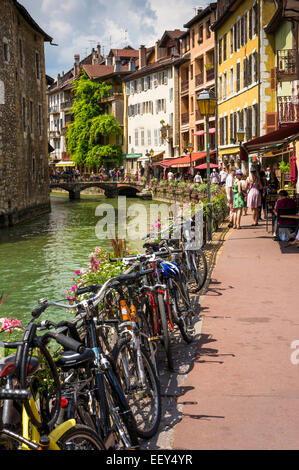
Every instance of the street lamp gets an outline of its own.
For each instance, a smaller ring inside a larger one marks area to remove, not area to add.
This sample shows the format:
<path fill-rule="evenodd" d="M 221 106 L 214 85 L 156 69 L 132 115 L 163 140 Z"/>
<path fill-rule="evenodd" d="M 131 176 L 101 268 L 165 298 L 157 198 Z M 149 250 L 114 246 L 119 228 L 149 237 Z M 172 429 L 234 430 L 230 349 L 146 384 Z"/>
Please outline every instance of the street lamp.
<path fill-rule="evenodd" d="M 154 150 L 152 148 L 150 151 L 146 150 L 146 155 L 149 159 L 148 165 L 148 169 L 147 179 L 148 185 L 150 181 L 150 168 L 152 165 L 152 158 L 154 154 Z"/>
<path fill-rule="evenodd" d="M 193 174 L 192 157 L 193 148 L 193 144 L 191 143 L 189 143 L 187 147 L 184 151 L 185 154 L 189 153 L 190 159 L 190 175 L 192 178 Z"/>
<path fill-rule="evenodd" d="M 209 116 L 215 115 L 215 112 L 217 101 L 215 97 L 211 95 L 209 89 L 206 89 L 199 93 L 197 97 L 197 101 L 199 110 L 201 115 L 206 116 L 206 150 L 207 172 L 207 182 L 208 204 L 208 240 L 210 241 L 212 238 L 212 224 L 211 213 L 212 215 L 210 184 L 210 154 L 209 131 Z"/>

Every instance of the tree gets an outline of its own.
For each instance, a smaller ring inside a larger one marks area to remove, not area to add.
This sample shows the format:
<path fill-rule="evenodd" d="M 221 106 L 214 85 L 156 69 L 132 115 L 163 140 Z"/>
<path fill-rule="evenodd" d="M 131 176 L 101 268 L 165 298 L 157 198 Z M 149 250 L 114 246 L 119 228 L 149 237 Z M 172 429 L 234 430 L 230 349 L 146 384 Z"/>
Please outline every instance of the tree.
<path fill-rule="evenodd" d="M 100 166 L 105 163 L 106 157 L 118 164 L 122 154 L 121 146 L 116 144 L 104 144 L 104 139 L 114 135 L 121 135 L 122 131 L 114 116 L 112 115 L 103 114 L 104 110 L 100 103 L 101 98 L 108 96 L 111 85 L 105 82 L 100 83 L 92 81 L 83 70 L 78 81 L 74 81 L 74 92 L 75 98 L 72 110 L 74 117 L 74 122 L 70 124 L 67 136 L 67 146 L 73 160 L 76 164 L 81 165 L 87 164 L 92 167 Z"/>

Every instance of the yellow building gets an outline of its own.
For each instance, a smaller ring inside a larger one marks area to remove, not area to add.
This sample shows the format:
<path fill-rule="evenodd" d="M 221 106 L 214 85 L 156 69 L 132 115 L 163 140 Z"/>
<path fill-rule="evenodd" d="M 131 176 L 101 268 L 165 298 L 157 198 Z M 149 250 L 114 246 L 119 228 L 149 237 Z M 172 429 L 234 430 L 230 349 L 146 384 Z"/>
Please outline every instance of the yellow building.
<path fill-rule="evenodd" d="M 232 165 L 241 168 L 240 155 L 240 143 L 238 139 L 238 131 L 243 129 L 244 135 L 242 141 L 245 142 L 269 132 L 276 103 L 276 90 L 271 87 L 271 70 L 275 65 L 275 56 L 274 45 L 271 41 L 271 35 L 267 35 L 264 29 L 275 13 L 276 7 L 272 0 L 235 0 L 228 2 L 224 0 L 219 0 L 217 6 L 217 19 L 212 28 L 215 34 L 216 53 L 217 101 L 218 161 L 226 166 Z M 243 169 L 247 166 L 244 161 Z"/>

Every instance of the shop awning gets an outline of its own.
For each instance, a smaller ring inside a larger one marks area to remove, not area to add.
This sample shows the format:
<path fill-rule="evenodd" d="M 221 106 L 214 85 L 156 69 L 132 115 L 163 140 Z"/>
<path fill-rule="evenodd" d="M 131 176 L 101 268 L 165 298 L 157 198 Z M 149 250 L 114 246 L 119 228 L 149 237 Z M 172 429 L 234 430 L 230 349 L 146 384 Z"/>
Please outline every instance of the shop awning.
<path fill-rule="evenodd" d="M 172 163 L 178 159 L 170 158 L 172 159 L 165 159 L 158 162 L 153 163 L 152 166 L 160 166 L 165 168 L 171 165 L 171 163 Z"/>
<path fill-rule="evenodd" d="M 197 166 L 195 166 L 195 170 L 196 169 L 200 170 L 207 169 L 207 163 L 202 164 Z M 219 168 L 219 165 L 212 163 L 210 163 L 210 168 Z"/>
<path fill-rule="evenodd" d="M 74 162 L 70 161 L 61 161 L 54 166 L 59 167 L 74 167 L 77 165 Z"/>
<path fill-rule="evenodd" d="M 123 155 L 123 158 L 128 159 L 136 159 L 142 157 L 142 154 L 140 153 L 130 153 L 132 154 L 127 154 Z"/>
<path fill-rule="evenodd" d="M 240 156 L 241 160 L 247 161 L 249 153 L 257 152 L 261 152 L 266 151 L 276 146 L 286 144 L 299 138 L 299 122 L 287 125 L 277 130 L 260 137 L 251 140 L 242 144 L 240 152 Z"/>
<path fill-rule="evenodd" d="M 190 158 L 190 154 L 183 157 L 181 157 L 175 161 L 169 165 L 172 168 L 189 168 L 190 166 L 190 159 L 192 163 L 196 162 L 199 160 L 204 160 L 206 157 L 206 152 L 193 152 L 191 155 L 191 160 Z M 214 151 L 210 153 L 211 157 L 215 155 L 215 151 Z"/>
<path fill-rule="evenodd" d="M 198 130 L 200 131 L 196 131 L 192 134 L 195 136 L 202 136 L 206 134 L 206 131 L 204 130 Z M 209 130 L 209 134 L 215 134 L 216 130 L 215 128 L 210 128 Z"/>

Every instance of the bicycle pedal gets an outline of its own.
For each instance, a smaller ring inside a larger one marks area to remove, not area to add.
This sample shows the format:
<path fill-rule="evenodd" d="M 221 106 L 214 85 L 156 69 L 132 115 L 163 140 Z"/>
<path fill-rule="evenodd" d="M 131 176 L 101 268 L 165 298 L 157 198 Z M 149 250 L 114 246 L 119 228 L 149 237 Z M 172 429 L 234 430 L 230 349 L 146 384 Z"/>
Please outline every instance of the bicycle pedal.
<path fill-rule="evenodd" d="M 149 341 L 153 342 L 154 341 L 159 341 L 164 337 L 160 336 L 157 336 L 149 338 Z"/>

